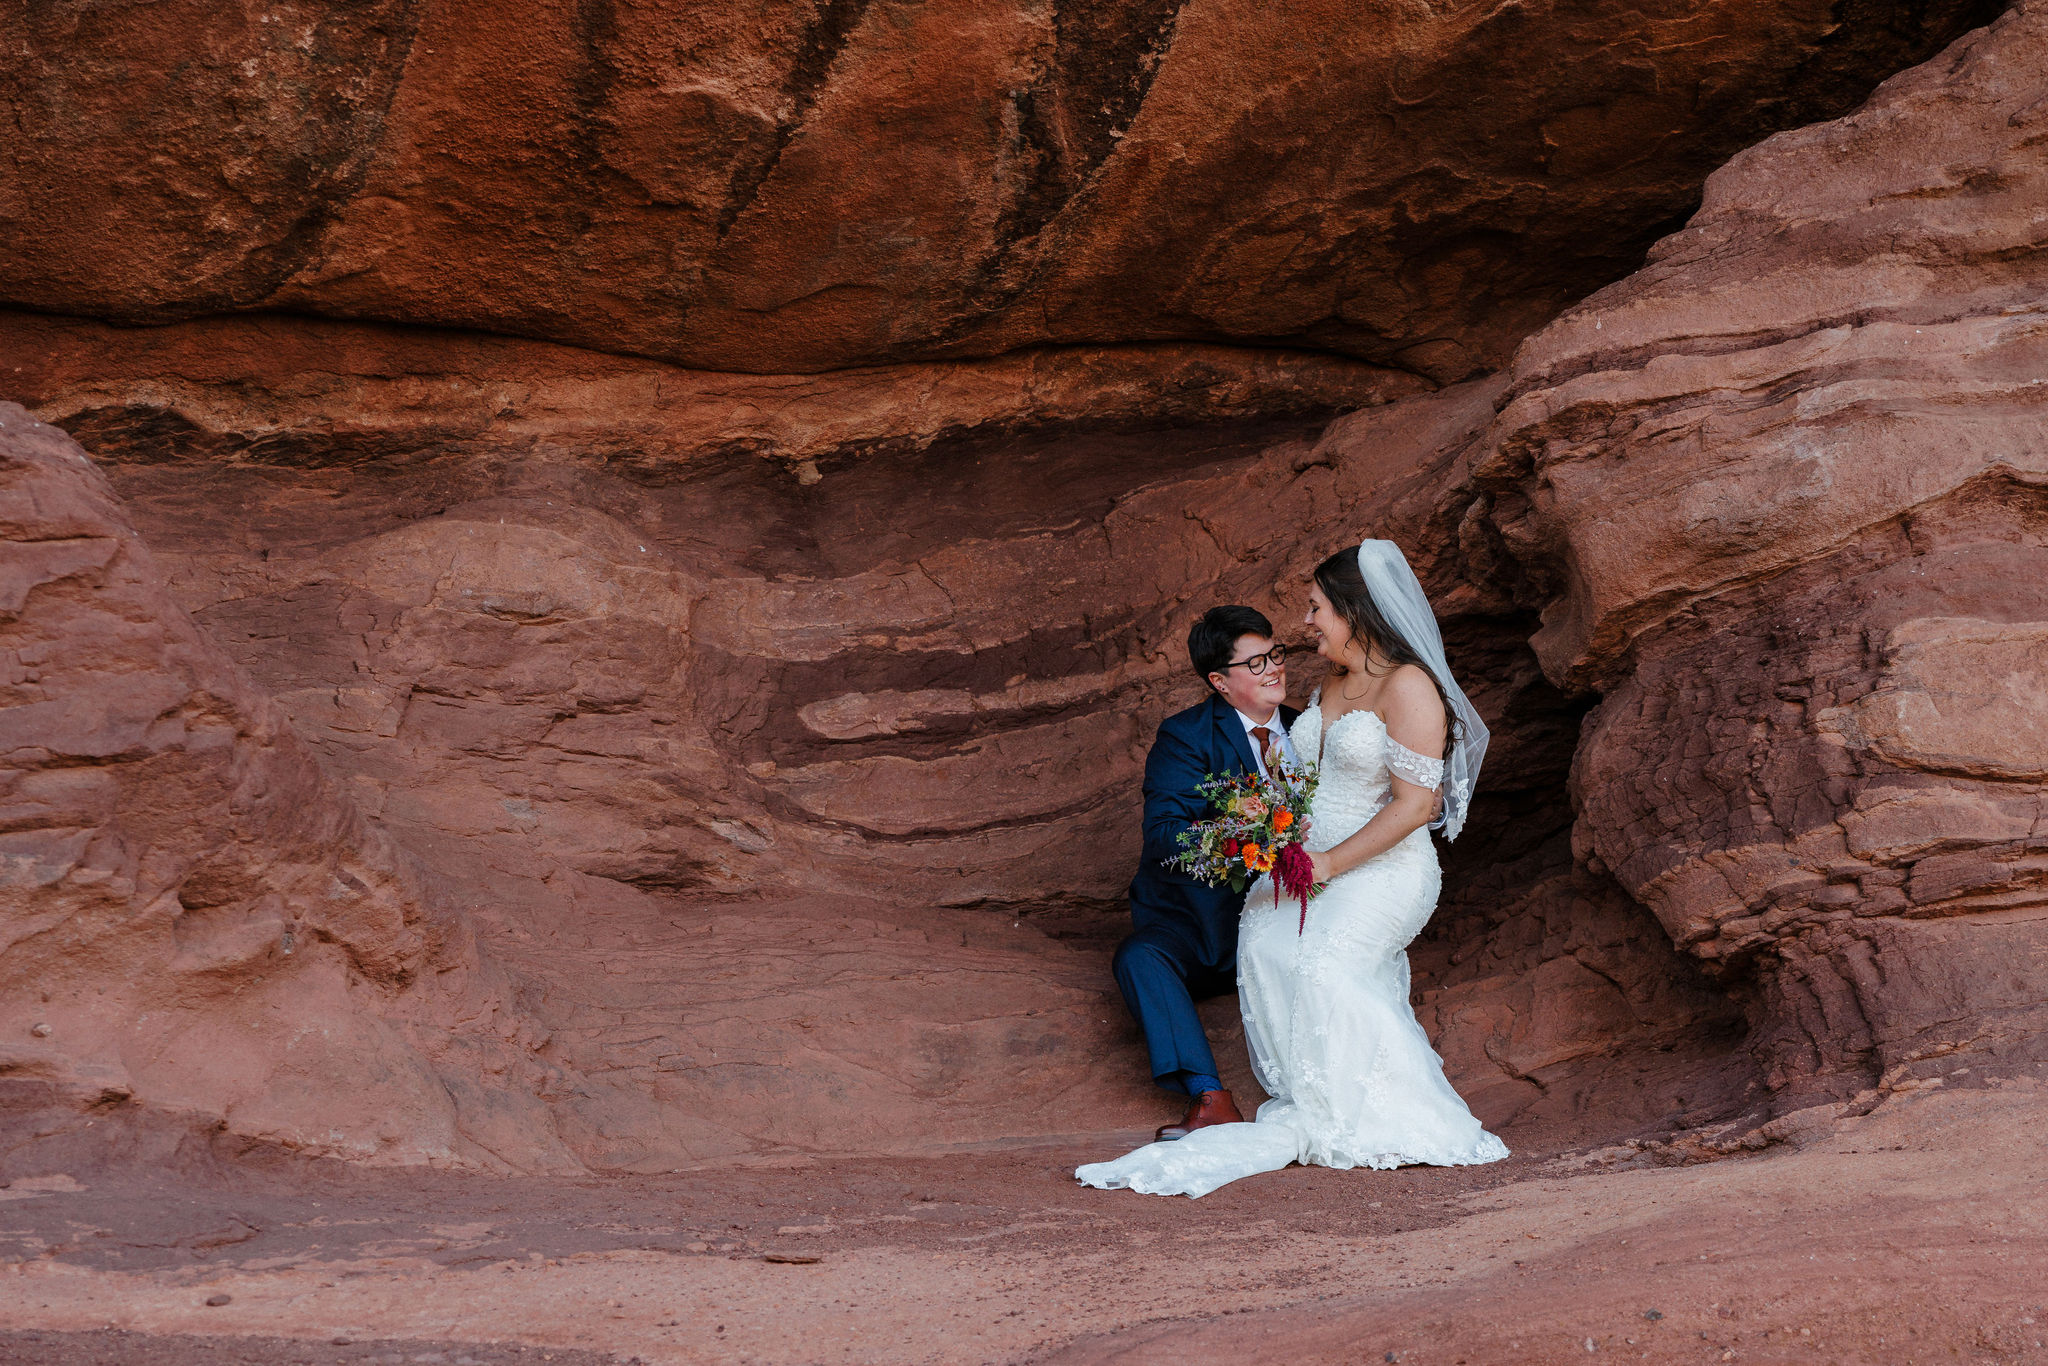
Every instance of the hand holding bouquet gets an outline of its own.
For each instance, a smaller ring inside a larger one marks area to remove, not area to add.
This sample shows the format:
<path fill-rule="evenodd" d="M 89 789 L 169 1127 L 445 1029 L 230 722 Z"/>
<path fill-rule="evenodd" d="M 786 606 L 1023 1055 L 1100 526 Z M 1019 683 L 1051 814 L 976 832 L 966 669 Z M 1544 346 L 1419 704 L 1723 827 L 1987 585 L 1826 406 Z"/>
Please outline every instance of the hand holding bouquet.
<path fill-rule="evenodd" d="M 1252 772 L 1207 776 L 1197 790 L 1219 814 L 1195 824 L 1178 837 L 1182 851 L 1171 864 L 1211 887 L 1226 884 L 1241 894 L 1256 876 L 1270 873 L 1274 877 L 1276 905 L 1282 890 L 1301 901 L 1301 931 L 1305 929 L 1307 905 L 1315 890 L 1312 862 L 1301 842 L 1308 828 L 1308 814 L 1319 776 L 1315 766 L 1279 763 L 1268 778 Z"/>

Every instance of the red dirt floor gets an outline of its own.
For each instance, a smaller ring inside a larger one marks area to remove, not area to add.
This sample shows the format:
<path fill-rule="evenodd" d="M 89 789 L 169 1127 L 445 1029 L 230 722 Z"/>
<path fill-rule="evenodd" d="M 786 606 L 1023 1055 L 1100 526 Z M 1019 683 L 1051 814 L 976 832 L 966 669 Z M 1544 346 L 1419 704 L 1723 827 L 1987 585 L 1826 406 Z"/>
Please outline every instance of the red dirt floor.
<path fill-rule="evenodd" d="M 1290 1168 L 1193 1201 L 1078 1188 L 1070 1170 L 1139 1136 L 1109 1134 L 968 1153 L 757 1164 L 646 1178 L 512 1178 L 282 1161 L 80 1159 L 0 1189 L 0 1363 L 195 1365 L 730 1363 L 1410 1363 L 1562 1362 L 1605 1356 L 1657 1362 L 2048 1362 L 2048 1182 L 2042 1178 L 2048 1096 L 2035 1089 L 1894 1095 L 1872 1112 L 1754 1154 L 1692 1166 L 1645 1166 L 1625 1148 L 1522 1154 L 1493 1168 L 1382 1173 Z"/>

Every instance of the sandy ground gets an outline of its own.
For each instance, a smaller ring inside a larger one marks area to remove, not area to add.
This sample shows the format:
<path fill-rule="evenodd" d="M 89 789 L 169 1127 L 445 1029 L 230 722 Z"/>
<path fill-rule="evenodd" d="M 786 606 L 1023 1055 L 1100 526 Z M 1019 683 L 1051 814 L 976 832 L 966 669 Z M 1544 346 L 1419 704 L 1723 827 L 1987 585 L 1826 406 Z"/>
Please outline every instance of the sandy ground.
<path fill-rule="evenodd" d="M 1522 1156 L 1486 1169 L 1381 1173 L 1290 1169 L 1190 1201 L 1077 1188 L 1069 1170 L 1134 1136 L 1105 1135 L 975 1153 L 731 1168 L 609 1180 L 503 1180 L 436 1172 L 283 1167 L 186 1175 L 122 1166 L 17 1179 L 0 1198 L 0 1363 L 241 1363 L 747 1363 L 1553 1362 L 1603 1355 L 1662 1362 L 2048 1362 L 2047 1092 L 1975 1091 L 1898 1096 L 1805 1142 L 1696 1166 L 1630 1167 L 1624 1151 Z"/>

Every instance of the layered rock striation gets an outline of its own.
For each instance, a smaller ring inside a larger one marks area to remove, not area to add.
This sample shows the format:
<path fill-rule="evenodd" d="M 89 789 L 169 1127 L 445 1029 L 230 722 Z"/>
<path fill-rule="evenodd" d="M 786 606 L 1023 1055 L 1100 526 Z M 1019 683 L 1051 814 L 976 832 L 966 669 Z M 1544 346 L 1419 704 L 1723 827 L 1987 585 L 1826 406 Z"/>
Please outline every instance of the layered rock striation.
<path fill-rule="evenodd" d="M 1573 309 L 1522 348 L 1475 477 L 1509 577 L 1544 614 L 1532 644 L 1548 675 L 1568 689 L 1600 692 L 1573 766 L 1579 853 L 1654 912 L 1676 942 L 1735 980 L 1755 981 L 1765 1048 L 1781 1087 L 2036 1070 L 2048 1049 L 2048 573 L 2048 228 L 2048 114 L 2037 75 L 2048 61 L 2048 6 L 2028 3 L 1891 83 L 1851 117 L 1772 138 L 1715 173 L 1695 220 L 1656 248 L 1646 269 Z"/>
<path fill-rule="evenodd" d="M 1363 413 L 1335 425 L 945 442 L 914 467 L 919 501 L 903 499 L 904 459 L 827 460 L 812 471 L 744 456 L 700 460 L 670 479 L 575 448 L 573 423 L 538 441 L 450 445 L 406 459 L 306 460 L 321 434 L 301 431 L 297 463 L 110 441 L 112 474 L 146 525 L 182 609 L 260 681 L 352 803 L 433 871 L 431 881 L 513 984 L 530 1072 L 485 1081 L 546 1099 L 550 1124 L 577 1159 L 602 1168 L 652 1169 L 761 1149 L 860 1150 L 1028 1133 L 1062 1105 L 1081 1123 L 1146 1123 L 1143 1071 L 1104 967 L 1135 849 L 1134 790 L 1152 720 L 1199 695 L 1183 658 L 1186 620 L 1213 600 L 1251 600 L 1288 622 L 1311 564 L 1367 520 L 1438 554 L 1425 563 L 1484 707 L 1504 724 L 1489 770 L 1489 834 L 1468 836 L 1464 898 L 1431 948 L 1427 1005 L 1459 1075 L 1493 1117 L 1563 1115 L 1620 1048 L 1720 1036 L 1727 1012 L 1634 910 L 1571 873 L 1563 785 L 1578 713 L 1534 667 L 1525 617 L 1503 595 L 1457 584 L 1457 487 L 1499 387 L 1485 383 Z M 1664 1101 L 1647 1093 L 1621 1105 L 1653 1113 Z"/>
<path fill-rule="evenodd" d="M 1852 98 L 1980 13 L 1938 4 L 1843 23 L 1822 7 L 1540 8 L 1349 13 L 827 6 L 752 20 L 579 8 L 567 48 L 426 3 L 195 22 L 210 56 L 151 74 L 178 126 L 148 161 L 104 142 L 129 97 L 113 80 L 177 9 L 21 15 L 31 163 L 61 148 L 125 171 L 49 192 L 0 252 L 1 313 L 8 498 L 6 1071 L 91 1105 L 182 1108 L 254 1137 L 368 1158 L 648 1170 L 760 1152 L 881 1150 L 1157 1122 L 1105 965 L 1134 851 L 1137 774 L 1156 719 L 1200 697 L 1182 642 L 1202 607 L 1242 600 L 1291 628 L 1311 565 L 1369 533 L 1407 546 L 1496 743 L 1436 921 L 1414 952 L 1419 1011 L 1482 1118 L 1567 1133 L 1933 1080 L 2021 1076 L 2042 1063 L 2043 553 L 2042 70 L 2048 5 L 2030 0 L 1836 120 L 1762 142 L 1711 179 L 1702 211 L 1635 273 L 1534 332 L 1499 373 L 1466 381 L 1589 286 L 1614 277 L 1736 143 Z M 1315 35 L 1319 68 L 1281 71 Z"/>
<path fill-rule="evenodd" d="M 0 715 L 1 859 L 5 936 L 0 954 L 0 1074 L 12 1086 L 55 1092 L 91 1109 L 138 1098 L 161 1110 L 201 1112 L 243 1132 L 351 1157 L 545 1168 L 569 1163 L 538 1100 L 522 1021 L 456 908 L 439 899 L 411 855 L 360 814 L 277 707 L 174 601 L 104 478 L 67 435 L 0 404 L 0 511 L 8 544 L 0 618 L 0 654 L 8 670 Z"/>
<path fill-rule="evenodd" d="M 1032 1115 L 1080 1087 L 1099 1122 L 1142 1122 L 1147 1112 L 1098 961 L 995 915 L 935 909 L 931 886 L 882 904 L 890 876 L 789 875 L 807 830 L 782 837 L 757 792 L 734 797 L 737 774 L 678 680 L 713 672 L 663 616 L 680 571 L 593 567 L 590 545 L 640 556 L 596 510 L 508 498 L 390 529 L 390 503 L 364 527 L 317 486 L 260 509 L 255 483 L 195 489 L 176 467 L 178 500 L 134 504 L 183 523 L 160 558 L 145 547 L 105 478 L 71 438 L 10 404 L 0 411 L 0 502 L 8 545 L 0 653 L 9 668 L 1 728 L 0 1093 L 40 1128 L 165 1112 L 294 1149 L 356 1159 L 510 1168 L 648 1170 L 766 1150 L 875 1151 L 1029 1133 Z M 264 583 L 261 566 L 306 559 L 303 537 L 335 537 L 339 550 Z"/>
<path fill-rule="evenodd" d="M 1844 111 L 1874 83 L 1996 12 L 1990 0 L 1835 5 L 1803 0 L 1645 6 L 1613 0 L 1497 0 L 1443 6 L 1109 0 L 689 6 L 588 1 L 501 12 L 430 0 L 225 5 L 178 0 L 141 7 L 16 6 L 0 19 L 12 156 L 0 172 L 0 300 L 44 311 L 142 323 L 252 310 L 480 329 L 723 370 L 789 373 L 926 358 L 989 356 L 1034 346 L 1191 340 L 1312 346 L 1452 381 L 1494 366 L 1559 307 L 1634 267 L 1648 242 L 1691 207 L 1705 173 L 1766 133 Z"/>

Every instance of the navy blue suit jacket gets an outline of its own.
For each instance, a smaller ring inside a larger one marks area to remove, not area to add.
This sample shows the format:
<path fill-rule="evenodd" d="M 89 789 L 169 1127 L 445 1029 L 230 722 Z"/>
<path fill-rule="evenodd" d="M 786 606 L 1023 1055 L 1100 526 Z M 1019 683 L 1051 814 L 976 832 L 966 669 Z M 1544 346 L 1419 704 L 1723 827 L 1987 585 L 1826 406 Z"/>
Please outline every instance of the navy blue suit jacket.
<path fill-rule="evenodd" d="M 1178 835 L 1210 813 L 1197 787 L 1208 774 L 1256 771 L 1256 762 L 1243 722 L 1234 708 L 1213 692 L 1206 701 L 1163 720 L 1147 759 L 1144 784 L 1144 816 L 1141 864 L 1128 892 L 1134 923 L 1140 931 L 1156 924 L 1185 934 L 1203 966 L 1218 972 L 1234 971 L 1238 922 L 1245 897 L 1225 885 L 1211 888 L 1166 863 L 1179 854 Z M 1299 712 L 1282 706 L 1279 722 L 1290 726 Z"/>

